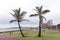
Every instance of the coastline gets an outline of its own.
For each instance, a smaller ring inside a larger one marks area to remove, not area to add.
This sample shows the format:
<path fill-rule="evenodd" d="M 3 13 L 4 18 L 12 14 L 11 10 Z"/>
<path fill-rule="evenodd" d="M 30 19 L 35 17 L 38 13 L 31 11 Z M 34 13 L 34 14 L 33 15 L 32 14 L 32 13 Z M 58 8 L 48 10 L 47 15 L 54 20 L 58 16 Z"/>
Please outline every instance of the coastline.
<path fill-rule="evenodd" d="M 20 29 L 3 29 L 1 30 L 0 31 L 0 32 L 4 32 L 11 31 L 18 31 Z"/>

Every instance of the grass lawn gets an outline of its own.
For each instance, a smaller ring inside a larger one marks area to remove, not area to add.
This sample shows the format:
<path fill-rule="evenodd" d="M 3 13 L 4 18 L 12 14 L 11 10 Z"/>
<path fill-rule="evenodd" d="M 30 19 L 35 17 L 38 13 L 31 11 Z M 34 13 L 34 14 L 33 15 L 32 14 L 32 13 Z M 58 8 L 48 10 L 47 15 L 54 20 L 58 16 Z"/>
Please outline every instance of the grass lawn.
<path fill-rule="evenodd" d="M 21 36 L 19 32 L 15 32 L 8 36 L 12 37 L 21 38 L 25 40 L 60 40 L 60 32 L 45 32 L 47 31 L 43 32 L 42 33 L 42 37 L 37 37 L 38 31 L 23 31 L 24 35 L 28 37 L 23 37 L 25 38 L 21 37 Z"/>

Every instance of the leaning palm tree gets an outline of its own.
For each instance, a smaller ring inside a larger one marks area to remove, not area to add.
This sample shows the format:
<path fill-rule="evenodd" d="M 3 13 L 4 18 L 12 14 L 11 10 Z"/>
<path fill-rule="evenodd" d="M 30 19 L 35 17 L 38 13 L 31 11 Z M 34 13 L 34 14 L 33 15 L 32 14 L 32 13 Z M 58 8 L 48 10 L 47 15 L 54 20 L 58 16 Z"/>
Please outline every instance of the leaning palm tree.
<path fill-rule="evenodd" d="M 27 20 L 25 19 L 23 19 L 26 13 L 24 10 L 22 13 L 20 7 L 19 9 L 11 10 L 15 13 L 13 14 L 14 13 L 10 13 L 15 19 L 10 21 L 10 23 L 15 22 L 13 21 L 17 21 L 19 27 L 22 37 L 24 37 L 24 36 L 21 29 L 20 22 L 25 21 Z"/>
<path fill-rule="evenodd" d="M 38 37 L 41 37 L 41 29 L 43 21 L 43 17 L 44 19 L 46 18 L 42 15 L 48 12 L 50 12 L 50 10 L 43 10 L 42 12 L 42 8 L 43 6 L 39 7 L 35 7 L 37 8 L 33 10 L 37 11 L 37 14 L 31 14 L 30 17 L 37 16 L 39 16 L 39 32 Z"/>

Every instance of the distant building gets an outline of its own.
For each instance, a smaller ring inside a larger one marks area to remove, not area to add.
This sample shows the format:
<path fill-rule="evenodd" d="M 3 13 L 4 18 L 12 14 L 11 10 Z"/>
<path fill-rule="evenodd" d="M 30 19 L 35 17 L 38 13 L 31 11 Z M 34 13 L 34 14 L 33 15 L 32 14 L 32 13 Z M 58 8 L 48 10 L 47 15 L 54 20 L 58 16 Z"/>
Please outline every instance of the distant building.
<path fill-rule="evenodd" d="M 53 20 L 49 20 L 47 23 L 47 26 L 53 26 Z"/>
<path fill-rule="evenodd" d="M 49 20 L 49 21 L 46 22 L 48 23 L 43 23 L 42 25 L 42 29 L 44 29 L 51 28 L 53 25 L 53 20 Z"/>
<path fill-rule="evenodd" d="M 47 27 L 47 23 L 43 23 L 42 25 L 42 29 L 46 29 Z"/>
<path fill-rule="evenodd" d="M 57 29 L 57 25 L 53 25 L 52 27 L 51 25 L 51 29 L 57 30 L 55 29 Z"/>

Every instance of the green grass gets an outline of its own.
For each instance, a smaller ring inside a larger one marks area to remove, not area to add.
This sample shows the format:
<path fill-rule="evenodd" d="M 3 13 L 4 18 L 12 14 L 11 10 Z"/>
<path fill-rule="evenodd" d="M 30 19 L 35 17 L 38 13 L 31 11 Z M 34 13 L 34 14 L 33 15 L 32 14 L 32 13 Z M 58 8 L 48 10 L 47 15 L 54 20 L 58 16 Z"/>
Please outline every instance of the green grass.
<path fill-rule="evenodd" d="M 38 31 L 24 31 L 23 33 L 27 34 L 24 36 L 28 36 L 23 38 L 23 37 L 20 36 L 22 35 L 18 32 L 13 33 L 10 35 L 8 36 L 13 37 L 25 39 L 23 40 L 60 40 L 60 32 L 42 32 L 42 37 L 37 37 Z"/>

